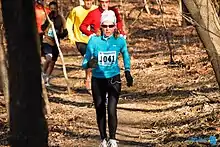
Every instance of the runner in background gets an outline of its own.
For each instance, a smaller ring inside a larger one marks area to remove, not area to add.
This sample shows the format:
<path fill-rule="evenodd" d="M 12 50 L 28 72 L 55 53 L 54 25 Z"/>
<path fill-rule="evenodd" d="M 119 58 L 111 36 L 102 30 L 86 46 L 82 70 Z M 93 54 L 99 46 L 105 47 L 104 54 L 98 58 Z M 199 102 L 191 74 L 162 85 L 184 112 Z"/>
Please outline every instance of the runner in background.
<path fill-rule="evenodd" d="M 43 55 L 42 45 L 43 37 L 44 33 L 41 28 L 41 25 L 45 22 L 46 18 L 45 12 L 46 10 L 46 12 L 48 15 L 50 11 L 49 8 L 45 8 L 45 10 L 44 12 L 44 0 L 35 0 L 35 11 L 36 19 L 37 29 L 40 39 L 41 51 L 41 55 Z"/>
<path fill-rule="evenodd" d="M 84 0 L 84 5 L 73 8 L 69 14 L 69 15 L 67 19 L 67 24 L 66 24 L 68 32 L 68 36 L 71 42 L 71 43 L 76 44 L 76 46 L 81 55 L 84 56 L 86 52 L 87 42 L 88 44 L 89 37 L 81 32 L 79 29 L 80 26 L 82 22 L 89 12 L 97 8 L 97 6 L 93 5 L 94 0 Z M 90 93 L 91 89 L 91 69 L 86 69 L 85 72 L 86 77 L 85 84 L 86 88 Z"/>
<path fill-rule="evenodd" d="M 121 37 L 114 31 L 116 27 L 116 20 L 115 13 L 110 10 L 106 10 L 102 13 L 100 21 L 102 34 L 101 36 L 91 36 L 89 41 L 84 59 L 82 65 L 84 69 L 92 68 L 92 92 L 93 100 L 95 105 L 96 113 L 96 117 L 101 139 L 100 147 L 117 147 L 116 135 L 117 125 L 117 106 L 121 89 L 120 68 L 118 64 L 118 57 L 121 52 L 123 58 L 125 71 L 125 75 L 127 82 L 127 86 L 129 87 L 133 85 L 133 79 L 130 73 L 130 57 L 128 52 L 126 40 L 122 37 Z M 109 139 L 107 139 L 106 126 L 106 93 L 108 93 L 108 105 L 107 103 L 108 115 Z"/>
<path fill-rule="evenodd" d="M 42 47 L 45 54 L 46 61 L 43 64 L 43 76 L 45 83 L 46 86 L 49 86 L 49 79 L 52 72 L 54 68 L 55 63 L 57 60 L 59 53 L 59 51 L 57 45 L 55 41 L 54 34 L 52 30 L 52 28 L 48 20 L 46 20 L 44 24 L 41 27 L 41 28 L 44 32 L 43 44 Z M 68 35 L 68 32 L 66 28 L 66 21 L 64 17 L 59 14 L 58 9 L 58 4 L 54 1 L 53 1 L 49 3 L 50 12 L 48 16 L 49 16 L 50 20 L 53 22 L 58 40 L 62 39 Z"/>
<path fill-rule="evenodd" d="M 126 39 L 125 33 L 123 29 L 123 25 L 121 17 L 117 8 L 113 7 L 110 7 L 110 0 L 99 0 L 99 7 L 96 9 L 88 13 L 88 14 L 82 23 L 80 27 L 80 30 L 85 34 L 88 36 L 95 35 L 100 29 L 100 23 L 101 15 L 104 10 L 110 10 L 114 11 L 114 12 L 116 16 L 117 27 L 116 27 L 120 34 L 122 34 Z"/>

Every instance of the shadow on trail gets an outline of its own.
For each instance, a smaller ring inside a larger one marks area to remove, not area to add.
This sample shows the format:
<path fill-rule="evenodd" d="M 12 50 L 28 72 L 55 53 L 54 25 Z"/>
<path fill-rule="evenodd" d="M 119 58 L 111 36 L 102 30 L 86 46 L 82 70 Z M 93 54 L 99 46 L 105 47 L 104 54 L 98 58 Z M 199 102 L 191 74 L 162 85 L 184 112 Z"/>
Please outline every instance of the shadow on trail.
<path fill-rule="evenodd" d="M 70 137 L 72 139 L 92 139 L 97 140 L 97 146 L 100 140 L 100 136 L 98 135 L 89 134 L 85 133 L 85 134 L 80 133 L 82 134 L 75 132 L 73 132 L 69 130 L 60 129 L 56 128 L 52 128 L 51 127 L 50 132 L 56 132 L 61 134 L 67 137 Z M 155 145 L 156 144 L 149 143 L 145 143 L 133 141 L 119 140 L 117 141 L 119 141 L 119 145 L 122 146 L 128 146 L 143 147 L 143 146 L 146 147 L 154 147 Z"/>
<path fill-rule="evenodd" d="M 51 83 L 49 87 L 47 87 L 47 90 L 54 93 L 63 94 L 67 93 L 67 87 L 65 86 L 59 86 L 52 84 Z M 71 87 L 71 91 L 78 94 L 89 94 L 90 96 L 90 94 L 86 88 L 77 88 Z"/>
<path fill-rule="evenodd" d="M 200 122 L 201 120 L 202 119 L 210 117 L 212 117 L 212 114 L 209 113 L 201 116 L 191 117 L 184 119 L 179 120 L 172 122 L 163 122 L 155 124 L 152 124 L 159 127 L 165 127 L 170 126 L 174 127 L 175 126 L 180 126 L 178 127 L 188 124 L 196 124 Z M 200 132 L 204 130 L 205 129 L 207 129 L 207 126 L 200 126 L 199 130 L 195 131 L 197 130 L 193 130 L 194 134 L 196 132 Z"/>
<path fill-rule="evenodd" d="M 69 130 L 60 129 L 56 128 L 52 128 L 51 127 L 50 132 L 55 132 L 60 133 L 67 137 L 71 137 L 73 139 L 85 139 L 90 138 L 91 139 L 100 140 L 100 139 L 99 135 L 84 134 L 76 133 L 78 132 L 73 132 Z"/>
<path fill-rule="evenodd" d="M 143 122 L 142 121 L 140 126 L 140 122 L 129 123 L 127 122 L 122 122 L 121 124 L 125 125 L 130 126 L 137 129 L 152 129 L 153 127 L 160 128 L 170 128 L 170 126 L 180 128 L 185 126 L 186 125 L 190 126 L 184 131 L 186 132 L 195 134 L 203 132 L 204 130 L 212 132 L 215 131 L 217 131 L 218 125 L 219 124 L 214 122 L 217 120 L 217 116 L 219 112 L 217 112 L 214 114 L 210 113 L 206 114 L 193 116 L 176 120 L 170 121 L 172 120 L 167 119 L 159 121 L 155 121 L 147 120 Z M 204 121 L 204 120 L 209 122 L 211 122 L 206 124 L 201 125 L 201 122 Z M 175 132 L 169 132 L 172 133 L 172 137 L 174 135 L 178 132 L 173 131 Z M 171 136 L 168 132 L 166 139 L 167 138 L 170 138 Z M 191 126 L 193 125 L 194 127 Z M 148 134 L 150 133 L 149 131 Z"/>
<path fill-rule="evenodd" d="M 50 97 L 49 100 L 49 102 L 58 103 L 56 104 L 70 105 L 78 107 L 86 107 L 90 108 L 94 106 L 93 105 L 92 103 L 84 102 L 78 102 L 66 100 L 62 98 L 56 97 Z"/>
<path fill-rule="evenodd" d="M 160 109 L 147 109 L 135 108 L 131 108 L 119 107 L 117 108 L 121 110 L 134 111 L 147 112 L 151 112 L 155 113 L 159 112 L 170 111 L 174 110 L 179 109 L 186 106 L 193 107 L 200 105 L 202 105 L 206 103 L 210 104 L 212 103 L 206 102 L 199 102 L 201 103 L 187 104 L 187 103 L 182 105 L 174 106 L 166 108 Z"/>
<path fill-rule="evenodd" d="M 119 141 L 119 145 L 122 146 L 128 146 L 143 147 L 152 147 L 157 146 L 155 144 L 151 143 L 145 143 L 133 141 L 119 140 L 117 141 Z"/>
<path fill-rule="evenodd" d="M 71 80 L 85 80 L 85 78 L 83 77 L 79 77 L 71 76 L 73 77 L 69 76 L 68 75 L 68 79 Z M 57 78 L 63 78 L 64 79 L 65 78 L 63 74 L 63 72 L 61 73 L 58 74 L 58 73 L 52 75 L 54 76 L 50 79 Z"/>
<path fill-rule="evenodd" d="M 69 72 L 75 70 L 82 70 L 82 67 L 80 66 L 71 64 L 71 65 L 66 64 L 65 67 L 66 67 L 66 71 Z M 63 71 L 63 66 L 60 64 L 56 64 L 56 67 L 55 65 L 54 70 L 59 70 Z"/>
<path fill-rule="evenodd" d="M 141 92 L 129 93 L 126 91 L 122 91 L 122 95 L 121 93 L 119 104 L 123 104 L 135 102 L 144 102 L 148 100 L 148 101 L 155 100 L 168 101 L 178 99 L 182 99 L 187 98 L 191 96 L 196 95 L 196 92 L 200 92 L 203 97 L 202 93 L 203 94 L 204 92 L 204 96 L 208 93 L 215 92 L 219 91 L 219 88 L 213 88 L 203 87 L 197 90 L 180 90 L 168 89 L 167 91 L 160 93 L 153 93 Z M 152 109 L 134 108 L 118 106 L 118 109 L 123 110 L 131 111 L 150 112 L 156 113 L 157 112 L 171 111 L 174 110 L 184 107 L 189 106 L 189 107 L 193 107 L 201 105 L 203 105 L 206 103 L 210 104 L 217 103 L 217 101 L 202 101 L 204 102 L 190 103 L 182 103 L 181 105 L 177 105 L 159 109 Z"/>
<path fill-rule="evenodd" d="M 162 92 L 151 93 L 147 93 L 147 91 L 138 92 L 122 91 L 120 97 L 121 99 L 122 97 L 121 103 L 125 103 L 127 101 L 138 101 L 155 100 L 159 100 L 161 99 L 163 101 L 177 99 L 181 99 L 186 98 L 193 95 L 196 92 L 204 93 L 204 95 L 208 93 L 214 92 L 218 92 L 219 90 L 219 88 L 215 87 L 210 88 L 208 87 L 201 87 L 196 90 L 181 90 L 170 87 L 168 87 L 166 91 Z"/>
<path fill-rule="evenodd" d="M 171 138 L 171 135 L 170 135 L 166 136 L 166 137 L 163 142 L 165 144 L 169 143 L 170 142 L 183 142 L 187 140 L 189 138 L 187 137 L 173 136 Z M 197 147 L 195 146 L 191 146 L 192 147 Z M 198 147 L 199 147 L 199 146 L 198 145 Z M 190 146 L 189 146 L 189 147 L 190 147 Z"/>

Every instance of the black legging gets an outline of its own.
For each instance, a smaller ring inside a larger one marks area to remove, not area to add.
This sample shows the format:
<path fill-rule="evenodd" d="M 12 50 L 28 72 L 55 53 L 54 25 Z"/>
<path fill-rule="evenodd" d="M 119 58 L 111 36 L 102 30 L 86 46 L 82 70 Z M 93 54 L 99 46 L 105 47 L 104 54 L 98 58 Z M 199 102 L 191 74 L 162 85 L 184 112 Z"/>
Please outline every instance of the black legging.
<path fill-rule="evenodd" d="M 95 105 L 96 111 L 96 115 L 98 126 L 100 133 L 101 139 L 103 139 L 107 138 L 106 129 L 106 104 L 105 106 L 106 100 L 106 93 L 108 93 L 108 117 L 109 135 L 110 139 L 115 139 L 115 137 L 117 126 L 117 110 L 116 110 L 119 97 L 121 90 L 121 84 L 120 75 L 118 75 L 111 78 L 105 79 L 103 79 L 92 77 L 92 90 L 93 100 Z"/>

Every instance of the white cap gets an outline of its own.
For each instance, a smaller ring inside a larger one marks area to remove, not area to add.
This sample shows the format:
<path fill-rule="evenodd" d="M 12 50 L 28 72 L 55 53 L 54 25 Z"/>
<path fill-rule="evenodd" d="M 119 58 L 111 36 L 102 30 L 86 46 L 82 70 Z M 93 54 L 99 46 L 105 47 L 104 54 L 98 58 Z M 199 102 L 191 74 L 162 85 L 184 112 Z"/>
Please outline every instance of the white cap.
<path fill-rule="evenodd" d="M 101 19 L 100 23 L 102 24 L 103 22 L 107 21 L 114 22 L 112 23 L 116 24 L 116 18 L 115 13 L 111 10 L 105 10 L 101 15 Z"/>

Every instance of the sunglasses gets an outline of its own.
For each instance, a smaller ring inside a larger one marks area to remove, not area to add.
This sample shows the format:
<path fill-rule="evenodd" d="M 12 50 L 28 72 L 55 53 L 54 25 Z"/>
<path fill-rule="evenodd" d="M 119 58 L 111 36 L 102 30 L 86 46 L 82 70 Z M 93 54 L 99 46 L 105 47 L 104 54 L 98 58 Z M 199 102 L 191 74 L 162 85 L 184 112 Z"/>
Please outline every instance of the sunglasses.
<path fill-rule="evenodd" d="M 102 28 L 108 28 L 106 27 L 111 28 L 112 28 L 116 25 L 102 25 L 101 24 Z"/>

